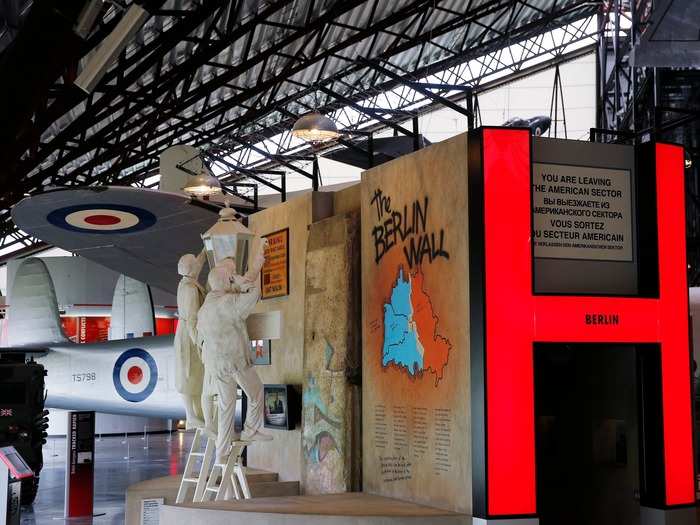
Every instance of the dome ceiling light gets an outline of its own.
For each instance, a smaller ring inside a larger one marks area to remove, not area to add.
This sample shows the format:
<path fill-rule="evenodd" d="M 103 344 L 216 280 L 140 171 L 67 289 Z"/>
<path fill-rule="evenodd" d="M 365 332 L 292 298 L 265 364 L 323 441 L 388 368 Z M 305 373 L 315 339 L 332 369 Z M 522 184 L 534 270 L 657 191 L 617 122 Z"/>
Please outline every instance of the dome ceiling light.
<path fill-rule="evenodd" d="M 186 186 L 182 190 L 190 195 L 197 197 L 207 197 L 216 194 L 222 193 L 221 185 L 218 179 L 215 177 L 204 168 L 198 175 L 190 177 Z"/>
<path fill-rule="evenodd" d="M 330 140 L 337 138 L 340 134 L 335 123 L 328 117 L 318 112 L 311 112 L 299 118 L 294 125 L 292 129 L 292 135 L 303 140 L 310 142 L 318 142 Z"/>

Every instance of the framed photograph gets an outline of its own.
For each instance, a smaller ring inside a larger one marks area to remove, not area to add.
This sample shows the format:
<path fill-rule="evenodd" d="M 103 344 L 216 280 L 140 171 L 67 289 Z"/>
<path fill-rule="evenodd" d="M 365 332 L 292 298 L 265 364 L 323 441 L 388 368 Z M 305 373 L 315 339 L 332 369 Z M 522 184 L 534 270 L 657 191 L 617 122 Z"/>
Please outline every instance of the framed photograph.
<path fill-rule="evenodd" d="M 261 298 L 266 299 L 285 296 L 289 294 L 289 228 L 284 229 L 262 236 L 268 241 L 268 245 L 265 251 L 265 260 L 261 272 Z"/>
<path fill-rule="evenodd" d="M 251 340 L 251 353 L 254 365 L 258 366 L 271 365 L 271 340 Z"/>
<path fill-rule="evenodd" d="M 264 428 L 283 430 L 293 430 L 295 426 L 295 394 L 291 385 L 285 385 L 264 385 Z"/>

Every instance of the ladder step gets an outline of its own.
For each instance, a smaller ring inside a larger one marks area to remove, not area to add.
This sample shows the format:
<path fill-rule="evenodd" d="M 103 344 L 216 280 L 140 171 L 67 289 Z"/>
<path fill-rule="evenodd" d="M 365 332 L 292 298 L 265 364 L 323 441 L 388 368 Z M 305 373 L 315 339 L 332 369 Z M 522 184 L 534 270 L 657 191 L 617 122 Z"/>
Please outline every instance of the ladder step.
<path fill-rule="evenodd" d="M 191 451 L 190 456 L 200 457 L 204 457 L 205 454 L 201 452 L 192 452 Z"/>
<path fill-rule="evenodd" d="M 199 479 L 199 478 L 194 477 L 196 478 L 183 478 L 182 481 L 184 483 L 198 483 Z"/>

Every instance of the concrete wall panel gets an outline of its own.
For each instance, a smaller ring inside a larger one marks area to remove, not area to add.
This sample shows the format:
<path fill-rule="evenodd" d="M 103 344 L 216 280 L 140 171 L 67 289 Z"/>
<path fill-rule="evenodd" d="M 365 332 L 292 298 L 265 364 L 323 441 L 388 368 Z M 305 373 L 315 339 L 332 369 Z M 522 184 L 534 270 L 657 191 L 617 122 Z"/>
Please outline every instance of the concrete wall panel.
<path fill-rule="evenodd" d="M 305 265 L 309 225 L 315 220 L 319 220 L 330 215 L 332 211 L 332 194 L 307 193 L 252 215 L 248 227 L 257 235 L 264 235 L 289 227 L 289 268 L 290 294 L 283 297 L 261 300 L 255 312 L 282 311 L 282 330 L 281 339 L 272 341 L 271 350 L 271 366 L 258 366 L 256 370 L 265 384 L 292 384 L 301 387 L 303 380 Z M 278 473 L 281 481 L 301 481 L 301 426 L 294 430 L 287 431 L 264 429 L 275 438 L 272 442 L 256 443 L 248 448 L 248 466 Z"/>
<path fill-rule="evenodd" d="M 359 468 L 361 453 L 360 412 L 355 408 L 360 392 L 359 243 L 359 212 L 335 216 L 311 225 L 306 260 L 306 293 L 305 316 L 302 458 L 303 462 L 303 485 L 305 494 L 325 494 L 359 490 Z"/>

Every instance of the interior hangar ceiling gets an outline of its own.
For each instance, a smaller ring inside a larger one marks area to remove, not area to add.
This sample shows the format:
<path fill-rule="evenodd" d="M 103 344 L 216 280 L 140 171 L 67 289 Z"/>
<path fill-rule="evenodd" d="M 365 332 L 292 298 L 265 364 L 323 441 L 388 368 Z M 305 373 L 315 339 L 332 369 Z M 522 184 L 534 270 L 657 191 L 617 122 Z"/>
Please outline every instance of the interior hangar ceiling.
<path fill-rule="evenodd" d="M 0 2 L 0 75 L 9 81 L 0 86 L 3 103 L 0 115 L 3 126 L 0 148 L 2 196 L 0 235 L 14 232 L 8 209 L 25 194 L 40 192 L 46 187 L 100 184 L 137 184 L 157 172 L 159 152 L 178 142 L 210 147 L 244 148 L 291 127 L 296 117 L 312 108 L 327 112 L 367 99 L 368 94 L 387 90 L 401 83 L 399 79 L 419 79 L 522 41 L 525 54 L 538 52 L 536 36 L 594 15 L 599 5 L 589 0 L 323 0 L 209 0 L 202 2 L 178 0 L 136 2 L 148 11 L 148 17 L 90 94 L 73 85 L 95 50 L 133 5 L 133 1 L 95 2 L 101 6 L 92 27 L 79 39 L 74 28 L 91 2 L 52 0 Z M 392 117 L 375 115 L 381 124 Z"/>

